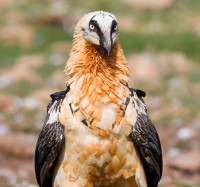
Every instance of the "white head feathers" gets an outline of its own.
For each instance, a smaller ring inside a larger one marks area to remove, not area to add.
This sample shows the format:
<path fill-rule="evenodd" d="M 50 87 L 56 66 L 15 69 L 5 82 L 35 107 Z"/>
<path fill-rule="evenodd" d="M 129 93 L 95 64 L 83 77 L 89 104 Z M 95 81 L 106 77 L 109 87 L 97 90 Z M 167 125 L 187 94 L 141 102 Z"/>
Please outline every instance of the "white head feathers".
<path fill-rule="evenodd" d="M 78 32 L 82 32 L 83 35 L 86 40 L 92 44 L 101 46 L 105 51 L 107 55 L 109 55 L 111 51 L 112 47 L 116 40 L 118 35 L 118 25 L 116 17 L 112 14 L 107 12 L 101 11 L 96 11 L 88 14 L 84 15 L 82 19 L 78 22 L 77 26 Z"/>

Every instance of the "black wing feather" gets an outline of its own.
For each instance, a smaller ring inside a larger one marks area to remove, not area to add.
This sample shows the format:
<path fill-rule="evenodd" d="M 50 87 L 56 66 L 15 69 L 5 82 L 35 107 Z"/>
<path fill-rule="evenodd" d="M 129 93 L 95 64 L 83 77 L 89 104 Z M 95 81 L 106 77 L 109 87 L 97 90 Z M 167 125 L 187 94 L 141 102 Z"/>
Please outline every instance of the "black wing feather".
<path fill-rule="evenodd" d="M 146 176 L 148 187 L 157 187 L 162 175 L 162 169 L 163 165 L 162 160 L 162 154 L 160 142 L 158 134 L 151 120 L 148 115 L 138 111 L 137 121 L 133 127 L 131 134 L 132 139 L 136 147 L 142 161 Z M 138 97 L 138 101 L 143 103 L 143 99 L 141 99 L 141 91 L 139 95 L 136 91 L 136 93 Z M 136 90 L 132 90 L 130 91 L 134 91 Z"/>
<path fill-rule="evenodd" d="M 66 91 L 58 92 L 54 94 L 51 95 L 52 100 L 47 107 L 47 114 L 46 119 L 38 139 L 35 151 L 35 168 L 36 178 L 38 183 L 40 187 L 43 187 L 52 186 L 52 180 L 54 168 L 59 154 L 64 143 L 64 126 L 57 121 L 56 121 L 52 123 L 48 123 L 48 119 L 49 119 L 51 115 L 51 111 L 55 111 L 59 110 L 59 105 L 62 101 L 69 90 L 69 87 Z"/>

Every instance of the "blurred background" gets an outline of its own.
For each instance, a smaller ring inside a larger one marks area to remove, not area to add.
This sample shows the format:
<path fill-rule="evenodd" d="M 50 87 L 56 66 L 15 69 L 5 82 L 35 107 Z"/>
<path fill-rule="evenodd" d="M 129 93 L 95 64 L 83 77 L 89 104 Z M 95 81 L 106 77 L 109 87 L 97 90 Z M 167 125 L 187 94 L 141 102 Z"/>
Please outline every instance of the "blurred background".
<path fill-rule="evenodd" d="M 130 86 L 143 90 L 148 94 L 145 99 L 149 113 L 157 128 L 161 139 L 164 159 L 164 170 L 160 186 L 167 187 L 184 186 L 200 186 L 200 101 L 199 97 L 200 87 L 200 0 L 104 0 L 96 1 L 64 0 L 0 0 L 0 187 L 37 187 L 34 171 L 34 153 L 35 145 L 45 117 L 47 104 L 50 100 L 51 93 L 65 89 L 65 79 L 63 71 L 71 46 L 73 30 L 76 23 L 83 14 L 96 10 L 103 10 L 113 12 L 118 17 L 120 32 L 120 41 L 128 61 L 131 73 Z"/>

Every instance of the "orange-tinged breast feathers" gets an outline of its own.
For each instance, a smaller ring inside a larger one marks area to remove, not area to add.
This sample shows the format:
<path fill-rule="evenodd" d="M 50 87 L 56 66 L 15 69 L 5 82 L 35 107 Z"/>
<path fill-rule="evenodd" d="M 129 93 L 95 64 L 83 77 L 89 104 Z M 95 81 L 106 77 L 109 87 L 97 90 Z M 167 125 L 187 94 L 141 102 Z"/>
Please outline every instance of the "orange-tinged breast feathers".
<path fill-rule="evenodd" d="M 77 32 L 78 28 L 76 28 L 74 41 L 70 56 L 65 68 L 65 72 L 68 86 L 70 84 L 70 91 L 68 95 L 72 100 L 74 105 L 77 105 L 86 118 L 89 123 L 92 120 L 91 128 L 96 129 L 101 119 L 102 115 L 102 108 L 106 105 L 113 103 L 117 106 L 115 108 L 116 116 L 116 120 L 112 123 L 119 124 L 122 116 L 124 112 L 122 107 L 123 99 L 127 98 L 129 94 L 129 91 L 126 85 L 127 85 L 129 78 L 129 73 L 128 66 L 121 48 L 118 41 L 113 45 L 111 54 L 107 56 L 102 55 L 100 47 L 92 44 L 85 40 L 82 35 Z M 109 134 L 108 130 L 105 134 Z"/>

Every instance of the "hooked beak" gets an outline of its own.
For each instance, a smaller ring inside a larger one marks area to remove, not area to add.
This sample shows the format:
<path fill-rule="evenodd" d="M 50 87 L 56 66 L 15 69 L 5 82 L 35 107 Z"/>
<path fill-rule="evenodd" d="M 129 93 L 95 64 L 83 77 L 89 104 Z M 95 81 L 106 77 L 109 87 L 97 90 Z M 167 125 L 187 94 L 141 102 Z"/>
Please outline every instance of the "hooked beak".
<path fill-rule="evenodd" d="M 107 37 L 103 36 L 101 39 L 100 44 L 101 46 L 104 50 L 106 55 L 109 56 L 112 50 L 112 48 L 113 42 L 111 37 Z"/>

